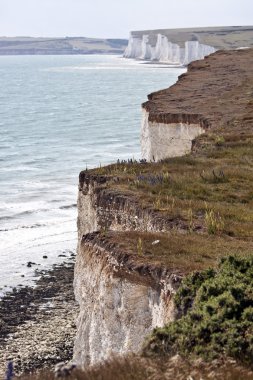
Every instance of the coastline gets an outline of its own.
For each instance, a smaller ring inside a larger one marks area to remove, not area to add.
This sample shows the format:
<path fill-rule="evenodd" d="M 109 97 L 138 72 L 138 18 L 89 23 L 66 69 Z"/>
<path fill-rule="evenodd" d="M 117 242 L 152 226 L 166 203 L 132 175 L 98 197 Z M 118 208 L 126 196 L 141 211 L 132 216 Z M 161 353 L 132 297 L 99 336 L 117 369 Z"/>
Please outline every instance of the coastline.
<path fill-rule="evenodd" d="M 179 83 L 170 90 L 163 90 L 149 95 L 149 102 L 145 104 L 151 116 L 151 122 L 163 123 L 170 127 L 174 122 L 199 123 L 206 127 L 206 132 L 192 143 L 191 155 L 155 162 L 123 162 L 108 166 L 81 172 L 80 177 L 78 207 L 79 211 L 78 222 L 79 244 L 75 282 L 80 308 L 78 345 L 79 365 L 95 364 L 113 351 L 115 342 L 117 352 L 122 353 L 123 349 L 138 352 L 141 342 L 131 346 L 135 336 L 143 338 L 149 334 L 139 328 L 143 325 L 150 329 L 157 326 L 163 327 L 174 318 L 168 318 L 172 306 L 172 296 L 177 289 L 173 284 L 179 270 L 185 275 L 194 271 L 215 267 L 222 254 L 238 254 L 248 256 L 252 255 L 252 230 L 248 230 L 252 198 L 249 172 L 252 161 L 251 106 L 250 90 L 251 82 L 249 69 L 242 71 L 249 53 L 219 53 L 205 59 L 213 64 L 213 69 L 209 67 L 208 62 L 191 63 L 190 70 L 198 85 L 186 74 L 181 75 Z M 12 327 L 7 332 L 3 324 L 3 335 L 11 333 L 5 343 L 4 361 L 13 356 L 16 373 L 47 367 L 51 368 L 58 362 L 71 360 L 73 346 L 68 329 L 73 327 L 73 338 L 75 334 L 74 321 L 75 315 L 70 313 L 76 308 L 73 299 L 71 264 L 65 263 L 65 268 L 54 267 L 51 271 L 43 273 L 34 290 L 30 288 L 12 291 L 3 304 L 3 315 Z M 176 114 L 168 106 L 171 100 L 180 99 Z M 218 103 L 214 95 L 217 91 L 216 83 L 219 79 L 217 74 L 222 75 Z M 205 85 L 205 99 L 199 95 L 199 77 Z M 220 69 L 220 62 L 233 73 L 231 78 Z M 8 304 L 14 300 L 14 306 L 14 317 L 10 314 Z M 192 102 L 193 93 L 184 90 L 194 87 L 197 101 Z M 238 125 L 243 129 L 242 135 L 237 135 Z M 84 317 L 90 313 L 89 327 Z M 232 205 L 233 217 L 226 211 Z M 231 102 L 237 104 L 232 107 L 236 117 L 231 113 Z M 91 348 L 89 353 L 85 345 L 88 341 Z M 176 198 L 177 212 L 173 212 Z M 121 336 L 129 338 L 122 343 Z M 137 334 L 131 327 L 138 327 Z M 123 305 L 132 305 L 129 315 L 129 308 Z M 101 341 L 106 343 L 101 350 Z M 240 253 L 237 245 L 240 239 Z M 243 65 L 237 67 L 241 59 Z M 202 109 L 198 114 L 194 109 Z M 233 223 L 237 216 L 237 225 Z M 234 81 L 235 71 L 238 75 Z M 245 86 L 245 75 L 248 80 Z M 21 296 L 25 300 L 20 303 Z M 238 159 L 245 157 L 243 162 Z"/>
<path fill-rule="evenodd" d="M 15 376 L 24 373 L 43 368 L 54 368 L 55 364 L 62 362 L 66 363 L 72 359 L 74 338 L 76 331 L 75 320 L 77 316 L 77 304 L 74 298 L 73 286 L 74 264 L 75 257 L 73 256 L 61 264 L 55 264 L 51 269 L 38 272 L 38 278 L 35 283 L 35 287 L 27 286 L 14 289 L 6 294 L 0 301 L 0 318 L 1 322 L 0 331 L 0 377 L 4 376 L 8 360 L 13 362 Z"/>

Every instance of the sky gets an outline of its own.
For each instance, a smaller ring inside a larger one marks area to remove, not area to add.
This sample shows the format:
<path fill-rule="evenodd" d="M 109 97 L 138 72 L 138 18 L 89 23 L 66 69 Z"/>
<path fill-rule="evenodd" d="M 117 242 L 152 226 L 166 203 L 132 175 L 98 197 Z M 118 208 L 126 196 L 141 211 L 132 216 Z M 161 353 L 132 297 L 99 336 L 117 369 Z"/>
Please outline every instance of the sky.
<path fill-rule="evenodd" d="M 48 37 L 78 36 L 112 38 L 128 38 L 129 32 L 133 30 L 211 26 L 253 25 L 253 0 L 0 0 L 0 36 L 35 36 Z"/>

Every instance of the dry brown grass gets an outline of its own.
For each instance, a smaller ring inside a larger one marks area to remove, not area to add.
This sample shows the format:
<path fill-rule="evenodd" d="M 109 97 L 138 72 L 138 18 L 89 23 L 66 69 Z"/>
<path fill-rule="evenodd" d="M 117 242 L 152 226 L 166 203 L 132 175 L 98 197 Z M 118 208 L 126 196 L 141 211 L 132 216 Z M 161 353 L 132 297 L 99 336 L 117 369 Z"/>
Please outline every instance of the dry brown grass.
<path fill-rule="evenodd" d="M 74 370 L 71 375 L 66 378 L 70 380 L 147 380 L 188 380 L 186 379 L 201 380 L 213 379 L 220 380 L 248 380 L 252 379 L 253 374 L 250 370 L 238 365 L 233 361 L 215 361 L 210 363 L 206 363 L 201 361 L 189 362 L 178 357 L 175 357 L 169 360 L 164 358 L 159 359 L 149 359 L 136 356 L 121 358 L 115 358 L 103 364 L 92 367 L 82 371 L 78 370 Z M 42 372 L 22 376 L 19 380 L 55 380 L 53 372 L 42 371 Z"/>
<path fill-rule="evenodd" d="M 143 233 L 134 231 L 126 232 L 116 232 L 108 231 L 105 236 L 99 237 L 110 247 L 116 247 L 117 251 L 126 252 L 133 255 L 133 259 L 136 263 L 145 265 L 147 262 L 152 265 L 163 266 L 176 273 L 186 274 L 193 271 L 205 269 L 209 267 L 216 267 L 221 257 L 225 257 L 230 255 L 241 256 L 248 256 L 253 254 L 253 242 L 249 241 L 239 240 L 232 237 L 191 233 L 179 234 L 176 230 L 169 233 Z M 154 244 L 155 241 L 160 243 Z"/>

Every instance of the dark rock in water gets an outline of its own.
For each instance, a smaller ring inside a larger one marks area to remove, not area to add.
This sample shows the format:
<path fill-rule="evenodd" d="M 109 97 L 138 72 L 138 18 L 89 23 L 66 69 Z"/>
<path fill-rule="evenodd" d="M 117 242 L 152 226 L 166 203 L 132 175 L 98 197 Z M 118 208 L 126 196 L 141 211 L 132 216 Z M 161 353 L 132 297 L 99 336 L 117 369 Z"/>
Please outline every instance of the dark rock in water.
<path fill-rule="evenodd" d="M 54 373 L 56 378 L 65 378 L 71 375 L 71 373 L 76 367 L 76 365 L 71 363 L 72 364 L 66 365 L 67 364 L 60 362 L 62 363 L 58 363 L 55 367 Z"/>
<path fill-rule="evenodd" d="M 28 261 L 30 262 L 27 263 L 27 267 L 32 267 L 32 265 L 36 265 L 36 263 Z"/>

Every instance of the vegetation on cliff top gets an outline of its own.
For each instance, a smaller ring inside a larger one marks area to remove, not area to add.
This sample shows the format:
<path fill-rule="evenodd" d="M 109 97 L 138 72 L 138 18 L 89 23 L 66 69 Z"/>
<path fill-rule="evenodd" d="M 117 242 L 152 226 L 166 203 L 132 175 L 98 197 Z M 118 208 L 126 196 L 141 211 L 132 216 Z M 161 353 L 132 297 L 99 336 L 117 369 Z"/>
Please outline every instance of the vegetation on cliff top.
<path fill-rule="evenodd" d="M 146 344 L 144 350 L 145 354 L 172 355 L 179 353 L 183 356 L 200 356 L 208 360 L 223 356 L 232 357 L 248 365 L 252 365 L 253 353 L 253 256 L 247 259 L 239 259 L 232 256 L 221 261 L 217 269 L 209 269 L 199 273 L 195 273 L 186 277 L 175 297 L 175 303 L 182 315 L 180 319 L 162 328 L 156 328 Z"/>
<path fill-rule="evenodd" d="M 221 236 L 187 232 L 183 234 L 175 230 L 168 233 L 156 233 L 132 231 L 108 231 L 104 230 L 99 233 L 92 235 L 93 242 L 104 247 L 108 247 L 109 252 L 113 249 L 117 252 L 122 252 L 130 255 L 129 259 L 133 261 L 140 266 L 144 266 L 148 264 L 153 266 L 167 268 L 171 272 L 185 275 L 195 271 L 200 271 L 210 267 L 215 268 L 222 257 L 226 257 L 232 255 L 239 258 L 245 258 L 252 255 L 253 249 L 253 242 L 249 241 L 238 240 L 227 236 Z"/>

